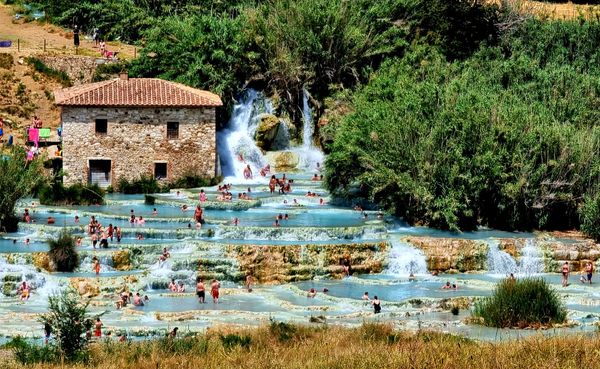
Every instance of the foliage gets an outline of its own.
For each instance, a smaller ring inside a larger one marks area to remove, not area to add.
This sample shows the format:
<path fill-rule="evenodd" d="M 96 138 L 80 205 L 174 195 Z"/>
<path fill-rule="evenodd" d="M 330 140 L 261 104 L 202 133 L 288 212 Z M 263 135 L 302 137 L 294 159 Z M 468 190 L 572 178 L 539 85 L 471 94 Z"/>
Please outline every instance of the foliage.
<path fill-rule="evenodd" d="M 552 289 L 543 278 L 526 278 L 516 280 L 506 279 L 497 284 L 492 296 L 484 299 L 475 305 L 474 315 L 483 319 L 483 325 L 502 328 L 509 327 L 518 327 L 522 328 L 531 326 L 548 325 L 565 322 L 567 315 L 566 309 L 556 291 Z"/>
<path fill-rule="evenodd" d="M 58 362 L 59 356 L 57 348 L 53 345 L 46 345 L 40 346 L 29 342 L 19 336 L 16 336 L 3 346 L 6 348 L 11 349 L 17 361 L 22 365 L 41 363 L 53 363 Z"/>
<path fill-rule="evenodd" d="M 157 77 L 183 83 L 193 87 L 207 89 L 219 94 L 226 103 L 232 101 L 240 87 L 241 82 L 249 78 L 251 71 L 248 61 L 252 56 L 247 50 L 248 38 L 245 32 L 246 22 L 243 16 L 232 18 L 226 14 L 218 15 L 199 13 L 182 18 L 178 17 L 169 17 L 144 33 L 145 45 L 140 57 L 132 62 L 131 73 L 141 77 Z"/>
<path fill-rule="evenodd" d="M 88 205 L 103 204 L 105 192 L 96 184 L 84 184 L 78 183 L 65 187 L 61 181 L 56 177 L 50 184 L 46 184 L 40 187 L 38 191 L 38 196 L 42 205 Z"/>
<path fill-rule="evenodd" d="M 223 346 L 226 350 L 231 350 L 238 346 L 242 348 L 248 348 L 252 342 L 251 337 L 244 335 L 240 335 L 233 333 L 230 334 L 222 335 L 221 334 L 220 339 Z"/>
<path fill-rule="evenodd" d="M 158 345 L 165 354 L 183 355 L 188 354 L 198 355 L 202 355 L 206 353 L 208 349 L 208 340 L 202 337 L 185 337 L 180 339 L 163 338 L 158 341 Z"/>
<path fill-rule="evenodd" d="M 69 77 L 65 72 L 61 70 L 57 70 L 47 66 L 42 60 L 36 57 L 31 56 L 26 58 L 26 62 L 31 65 L 34 70 L 44 75 L 49 78 L 54 80 L 60 83 L 64 87 L 69 87 L 73 85 Z"/>
<path fill-rule="evenodd" d="M 6 155 L 0 155 L 0 232 L 9 232 L 16 231 L 18 219 L 15 215 L 15 207 L 18 200 L 30 194 L 33 188 L 37 186 L 45 180 L 43 172 L 41 160 L 35 160 L 31 162 L 26 162 L 26 152 L 21 148 L 14 148 Z"/>
<path fill-rule="evenodd" d="M 127 194 L 150 194 L 155 193 L 168 192 L 168 186 L 162 186 L 153 176 L 149 175 L 143 175 L 138 179 L 129 181 L 125 178 L 120 178 L 118 185 L 118 191 Z"/>
<path fill-rule="evenodd" d="M 115 63 L 111 62 L 104 63 L 97 66 L 95 70 L 92 78 L 92 82 L 97 82 L 107 80 L 116 76 L 122 72 L 127 72 L 129 65 L 129 61 L 120 61 Z"/>
<path fill-rule="evenodd" d="M 6 53 L 0 53 L 0 68 L 5 69 L 12 69 L 12 68 L 14 64 L 14 59 L 12 54 Z"/>
<path fill-rule="evenodd" d="M 581 230 L 588 236 L 594 238 L 598 242 L 600 242 L 600 191 L 594 195 L 590 195 L 585 198 L 580 212 L 581 218 Z"/>
<path fill-rule="evenodd" d="M 213 177 L 212 178 L 204 177 L 192 174 L 185 174 L 180 177 L 175 179 L 169 183 L 169 188 L 196 188 L 203 187 L 214 186 L 221 182 L 223 178 L 219 176 Z"/>
<path fill-rule="evenodd" d="M 75 243 L 75 239 L 67 229 L 62 229 L 57 239 L 50 238 L 48 241 L 49 247 L 48 255 L 53 264 L 56 271 L 63 272 L 72 272 L 79 264 L 79 256 L 76 249 Z"/>
<path fill-rule="evenodd" d="M 149 205 L 155 205 L 156 199 L 156 197 L 151 195 L 145 194 L 144 199 L 144 204 Z"/>
<path fill-rule="evenodd" d="M 93 327 L 95 317 L 88 315 L 88 307 L 89 301 L 82 303 L 78 294 L 74 289 L 66 289 L 55 295 L 49 296 L 48 301 L 49 301 L 48 312 L 40 317 L 40 322 L 51 326 L 56 338 L 59 352 L 69 361 L 86 361 L 88 357 L 87 347 L 88 341 L 84 335 Z"/>
<path fill-rule="evenodd" d="M 368 84 L 353 96 L 353 113 L 346 116 L 338 126 L 328 159 L 326 180 L 330 189 L 343 196 L 358 194 L 378 203 L 410 222 L 448 229 L 472 229 L 481 224 L 503 229 L 571 228 L 579 225 L 578 208 L 584 195 L 599 185 L 600 151 L 600 127 L 596 126 L 600 85 L 588 60 L 600 60 L 595 41 L 588 40 L 594 32 L 600 32 L 600 22 L 578 28 L 567 22 L 542 23 L 532 20 L 498 47 L 483 48 L 467 60 L 450 62 L 435 49 L 416 45 L 405 57 L 385 63 Z M 558 46 L 571 31 L 579 36 L 569 39 L 568 49 Z M 538 35 L 535 43 L 531 33 Z"/>

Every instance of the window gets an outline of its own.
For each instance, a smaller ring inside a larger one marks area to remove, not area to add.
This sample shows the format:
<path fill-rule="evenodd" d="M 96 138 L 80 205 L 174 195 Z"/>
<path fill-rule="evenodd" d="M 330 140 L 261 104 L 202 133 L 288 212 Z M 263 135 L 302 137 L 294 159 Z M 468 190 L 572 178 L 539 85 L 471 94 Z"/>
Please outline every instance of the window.
<path fill-rule="evenodd" d="M 167 163 L 165 162 L 159 162 L 155 163 L 154 171 L 155 179 L 163 179 L 167 178 Z"/>
<path fill-rule="evenodd" d="M 95 122 L 95 133 L 98 134 L 104 135 L 107 134 L 107 119 L 96 119 Z"/>
<path fill-rule="evenodd" d="M 179 135 L 179 123 L 177 122 L 167 122 L 167 139 L 178 139 Z"/>

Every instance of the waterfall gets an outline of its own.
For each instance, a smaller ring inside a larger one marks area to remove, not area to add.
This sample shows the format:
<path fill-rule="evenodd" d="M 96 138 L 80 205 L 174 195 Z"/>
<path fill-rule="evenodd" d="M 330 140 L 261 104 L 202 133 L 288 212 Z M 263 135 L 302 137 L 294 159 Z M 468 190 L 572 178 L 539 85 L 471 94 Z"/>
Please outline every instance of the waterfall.
<path fill-rule="evenodd" d="M 307 90 L 303 88 L 303 106 L 302 110 L 303 126 L 303 149 L 309 149 L 313 146 L 312 141 L 314 130 L 312 119 L 312 110 L 309 104 L 309 95 Z"/>
<path fill-rule="evenodd" d="M 226 177 L 233 177 L 234 180 L 243 180 L 243 169 L 249 164 L 254 174 L 257 175 L 262 167 L 264 167 L 265 161 L 262 152 L 255 144 L 254 137 L 258 126 L 260 115 L 264 113 L 272 114 L 273 108 L 271 101 L 267 99 L 260 93 L 250 88 L 234 106 L 232 114 L 226 128 L 218 132 L 217 137 L 217 148 L 221 162 L 222 174 Z"/>
<path fill-rule="evenodd" d="M 321 151 L 314 147 L 313 143 L 314 127 L 312 116 L 312 110 L 309 103 L 309 94 L 307 90 L 303 88 L 303 104 L 302 108 L 303 130 L 303 143 L 301 147 L 292 149 L 299 157 L 299 161 L 298 168 L 301 169 L 311 171 L 320 169 L 324 159 L 324 155 Z"/>
<path fill-rule="evenodd" d="M 493 274 L 498 274 L 507 275 L 511 273 L 515 273 L 517 270 L 517 264 L 513 257 L 504 251 L 500 250 L 499 246 L 499 242 L 496 240 L 491 240 L 487 242 L 488 244 L 488 251 L 487 255 L 488 271 Z"/>
<path fill-rule="evenodd" d="M 388 274 L 407 276 L 411 274 L 427 274 L 427 265 L 425 256 L 422 250 L 418 249 L 406 242 L 398 240 L 391 240 L 392 246 L 389 255 L 389 262 L 387 270 Z"/>
<path fill-rule="evenodd" d="M 524 275 L 530 275 L 534 274 L 543 273 L 545 269 L 541 251 L 536 244 L 535 239 L 527 239 L 524 247 L 521 251 L 521 257 L 519 262 L 518 273 Z"/>

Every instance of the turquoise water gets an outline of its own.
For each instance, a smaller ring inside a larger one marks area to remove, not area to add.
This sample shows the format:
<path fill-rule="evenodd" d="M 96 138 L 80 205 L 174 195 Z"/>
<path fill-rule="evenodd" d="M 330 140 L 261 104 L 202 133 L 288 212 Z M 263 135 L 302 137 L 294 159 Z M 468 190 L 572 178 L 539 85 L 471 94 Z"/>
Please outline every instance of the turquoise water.
<path fill-rule="evenodd" d="M 319 182 L 309 181 L 313 173 L 295 174 L 293 193 L 284 195 L 270 194 L 266 182 L 235 184 L 231 190 L 234 194 L 251 189 L 250 196 L 262 200 L 258 206 L 247 210 L 205 210 L 206 224 L 199 230 L 189 228 L 200 189 L 182 190 L 178 197 L 175 192 L 156 195 L 159 200 L 156 205 L 144 205 L 144 195 L 107 195 L 107 205 L 62 207 L 31 205 L 36 199 L 24 199 L 20 208 L 29 207 L 35 223 L 22 226 L 18 233 L 0 235 L 0 285 L 5 275 L 11 280 L 26 280 L 36 286 L 29 301 L 21 302 L 16 296 L 0 294 L 0 336 L 25 333 L 29 338 L 41 334 L 41 328 L 32 316 L 47 311 L 47 296 L 70 285 L 88 284 L 102 288 L 101 294 L 92 298 L 91 311 L 105 313 L 103 320 L 108 329 L 124 329 L 133 336 L 154 336 L 176 324 L 191 330 L 201 330 L 216 324 L 238 324 L 251 326 L 268 323 L 272 319 L 306 324 L 310 316 L 323 316 L 331 324 L 358 325 L 365 321 L 383 321 L 401 325 L 405 330 L 425 328 L 456 333 L 480 339 L 497 339 L 514 338 L 518 333 L 467 325 L 461 321 L 471 313 L 464 310 L 456 317 L 440 307 L 440 302 L 457 298 L 472 298 L 489 296 L 497 282 L 507 275 L 500 273 L 451 274 L 434 277 L 421 270 L 412 282 L 401 267 L 375 274 L 357 275 L 343 279 L 323 279 L 256 286 L 251 294 L 244 290 L 237 259 L 227 252 L 227 245 L 349 245 L 355 243 L 395 242 L 406 236 L 420 236 L 485 240 L 500 238 L 535 239 L 535 234 L 482 229 L 475 232 L 455 233 L 410 226 L 392 217 L 378 219 L 376 211 L 367 212 L 367 218 L 350 208 L 330 205 L 330 198 Z M 581 285 L 573 275 L 570 287 L 562 288 L 559 274 L 544 273 L 535 275 L 547 280 L 559 293 L 570 312 L 570 318 L 581 323 L 577 328 L 559 330 L 560 334 L 576 331 L 592 331 L 600 315 L 600 285 Z M 47 273 L 36 268 L 27 254 L 48 251 L 47 239 L 54 236 L 65 226 L 76 235 L 83 237 L 82 264 L 75 273 Z M 104 225 L 112 224 L 123 228 L 124 236 L 120 243 L 110 242 L 110 249 L 93 249 L 84 229 L 92 214 Z M 220 304 L 214 304 L 208 293 L 210 280 L 205 281 L 207 288 L 206 304 L 200 304 L 193 293 L 199 260 L 204 261 L 200 268 L 222 279 Z M 127 307 L 118 311 L 113 305 L 122 289 L 150 296 L 150 303 L 143 307 Z M 393 245 L 388 258 L 389 264 L 418 261 L 425 266 L 424 255 L 414 248 L 401 249 L 403 254 L 394 254 Z M 129 249 L 135 269 L 127 271 L 113 270 L 112 252 Z M 370 304 L 362 300 L 364 292 L 382 299 L 383 314 L 374 315 Z M 172 294 L 165 288 L 170 279 L 183 283 L 188 293 Z M 147 220 L 143 227 L 128 222 L 131 211 Z M 157 260 L 164 246 L 171 252 L 171 258 L 164 263 Z M 97 276 L 92 269 L 91 256 L 100 259 L 101 273 Z M 281 220 L 281 228 L 272 227 L 278 214 L 288 214 L 289 220 Z M 216 187 L 204 187 L 209 199 L 217 197 Z M 458 290 L 442 290 L 446 281 L 457 284 Z M 307 293 L 313 287 L 317 292 L 316 298 L 308 298 Z M 306 191 L 317 192 L 321 197 L 306 197 Z M 56 219 L 55 225 L 46 225 L 49 215 Z M 186 203 L 191 210 L 182 211 L 180 205 Z M 145 235 L 143 241 L 136 238 L 138 233 Z M 79 225 L 74 222 L 75 214 L 80 217 Z M 240 220 L 237 226 L 232 225 L 233 218 Z M 31 243 L 25 246 L 24 239 L 30 237 Z M 569 245 L 571 240 L 556 240 Z M 319 204 L 322 197 L 326 204 Z"/>

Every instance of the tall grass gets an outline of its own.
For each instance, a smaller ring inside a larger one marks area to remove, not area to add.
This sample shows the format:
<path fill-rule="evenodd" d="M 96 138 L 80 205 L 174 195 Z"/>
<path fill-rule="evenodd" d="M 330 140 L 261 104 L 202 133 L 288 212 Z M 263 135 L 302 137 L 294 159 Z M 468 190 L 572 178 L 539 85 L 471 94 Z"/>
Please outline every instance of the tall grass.
<path fill-rule="evenodd" d="M 256 329 L 228 330 L 224 328 L 212 328 L 197 341 L 186 338 L 173 340 L 173 345 L 191 345 L 194 350 L 176 348 L 165 350 L 163 340 L 143 342 L 98 344 L 92 346 L 89 364 L 41 365 L 25 367 L 39 369 L 69 369 L 92 368 L 115 369 L 164 368 L 190 369 L 195 368 L 324 368 L 339 369 L 356 368 L 399 368 L 430 369 L 434 368 L 457 369 L 476 368 L 480 369 L 523 368 L 597 368 L 599 337 L 575 336 L 548 338 L 540 335 L 521 340 L 495 343 L 475 341 L 446 334 L 426 332 L 419 333 L 395 332 L 394 339 L 389 339 L 392 330 L 389 325 L 374 325 L 366 327 L 352 328 L 333 327 L 316 329 L 299 327 L 307 330 L 310 334 L 283 342 L 271 334 L 269 326 Z M 240 337 L 249 337 L 251 343 L 246 347 L 239 345 L 229 347 L 223 343 L 221 337 L 234 333 Z M 4 361 L 4 369 L 24 368 L 16 362 Z"/>
<path fill-rule="evenodd" d="M 514 327 L 545 326 L 566 321 L 566 311 L 561 300 L 556 291 L 552 289 L 545 280 L 538 278 L 526 278 L 514 281 L 509 279 L 501 281 L 497 286 L 492 296 L 484 299 L 475 305 L 474 315 L 483 319 L 483 325 L 495 327 Z"/>

